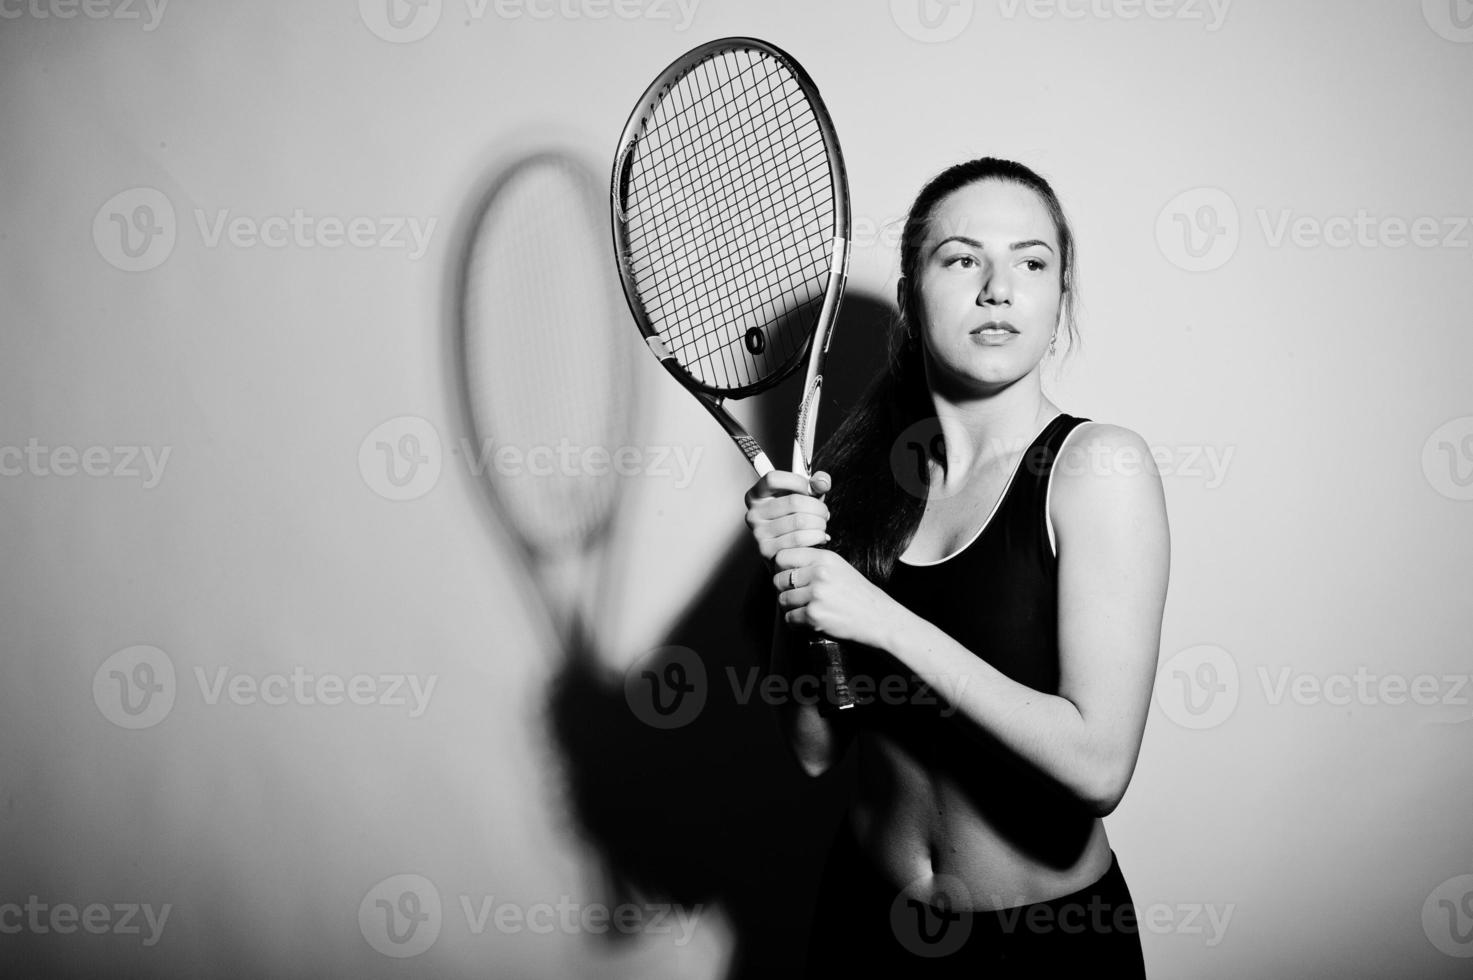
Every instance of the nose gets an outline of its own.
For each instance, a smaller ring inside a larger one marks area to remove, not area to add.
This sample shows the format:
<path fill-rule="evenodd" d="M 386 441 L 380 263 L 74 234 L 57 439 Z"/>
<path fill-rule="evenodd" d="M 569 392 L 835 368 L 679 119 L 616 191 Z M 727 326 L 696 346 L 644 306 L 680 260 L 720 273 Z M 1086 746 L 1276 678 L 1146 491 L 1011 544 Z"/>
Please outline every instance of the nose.
<path fill-rule="evenodd" d="M 977 305 L 984 306 L 1011 305 L 1011 284 L 1008 280 L 1005 266 L 995 262 L 989 261 L 983 264 L 982 279 L 977 298 Z"/>

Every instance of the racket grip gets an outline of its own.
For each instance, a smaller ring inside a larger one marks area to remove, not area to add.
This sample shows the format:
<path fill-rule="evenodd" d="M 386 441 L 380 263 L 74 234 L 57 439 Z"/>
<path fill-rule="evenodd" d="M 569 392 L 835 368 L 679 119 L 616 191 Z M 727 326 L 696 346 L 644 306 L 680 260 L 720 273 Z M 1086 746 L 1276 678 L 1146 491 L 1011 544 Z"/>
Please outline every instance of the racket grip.
<path fill-rule="evenodd" d="M 842 647 L 837 641 L 822 635 L 816 635 L 809 641 L 809 651 L 814 663 L 823 664 L 825 668 L 825 680 L 829 695 L 824 705 L 831 710 L 843 710 L 852 708 L 858 704 L 851 688 L 847 660 Z"/>

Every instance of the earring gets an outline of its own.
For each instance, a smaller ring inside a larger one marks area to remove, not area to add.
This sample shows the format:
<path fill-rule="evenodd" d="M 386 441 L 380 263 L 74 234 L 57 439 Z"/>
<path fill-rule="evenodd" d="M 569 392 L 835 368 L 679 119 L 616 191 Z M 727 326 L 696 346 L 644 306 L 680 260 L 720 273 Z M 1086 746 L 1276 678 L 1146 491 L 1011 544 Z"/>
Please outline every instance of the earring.
<path fill-rule="evenodd" d="M 1057 331 L 1052 335 L 1048 349 L 1048 353 L 1052 355 L 1056 353 L 1057 336 Z"/>

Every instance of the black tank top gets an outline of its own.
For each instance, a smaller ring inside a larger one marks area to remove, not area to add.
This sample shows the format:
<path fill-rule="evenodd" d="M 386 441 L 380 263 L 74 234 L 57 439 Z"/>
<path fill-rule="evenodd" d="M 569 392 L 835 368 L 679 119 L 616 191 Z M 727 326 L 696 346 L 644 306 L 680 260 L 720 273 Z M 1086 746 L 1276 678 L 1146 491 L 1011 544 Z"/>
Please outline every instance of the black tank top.
<path fill-rule="evenodd" d="M 1007 676 L 1042 693 L 1057 694 L 1059 674 L 1057 633 L 1057 562 L 1048 535 L 1046 500 L 1049 476 L 1060 447 L 1073 428 L 1090 420 L 1061 413 L 1048 423 L 1021 456 L 990 517 L 967 546 L 940 561 L 916 565 L 897 561 L 885 591 L 908 609 L 934 625 Z"/>

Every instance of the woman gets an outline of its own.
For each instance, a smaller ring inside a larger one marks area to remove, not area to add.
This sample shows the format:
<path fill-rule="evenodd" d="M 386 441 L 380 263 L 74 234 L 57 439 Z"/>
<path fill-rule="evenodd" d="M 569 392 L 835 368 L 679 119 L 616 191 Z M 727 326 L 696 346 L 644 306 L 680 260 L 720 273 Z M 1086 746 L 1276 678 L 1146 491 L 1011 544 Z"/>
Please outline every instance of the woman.
<path fill-rule="evenodd" d="M 1041 372 L 1064 326 L 1074 338 L 1074 243 L 1057 197 L 1043 178 L 1019 164 L 987 158 L 956 165 L 930 181 L 915 201 L 903 232 L 897 327 L 888 366 L 822 450 L 812 482 L 781 470 L 758 481 L 747 494 L 747 523 L 779 589 L 772 669 L 792 681 L 822 670 L 807 660 L 806 632 L 814 628 L 844 643 L 853 673 L 872 680 L 860 706 L 837 714 L 796 695 L 778 712 L 799 763 L 816 777 L 858 743 L 858 784 L 826 868 L 810 942 L 810 976 L 905 965 L 908 973 L 1000 976 L 1073 966 L 1144 976 L 1134 906 L 1101 820 L 1119 804 L 1136 764 L 1154 676 L 1169 567 L 1169 538 L 1161 483 L 1148 446 L 1131 430 L 1064 414 L 1042 393 Z"/>

